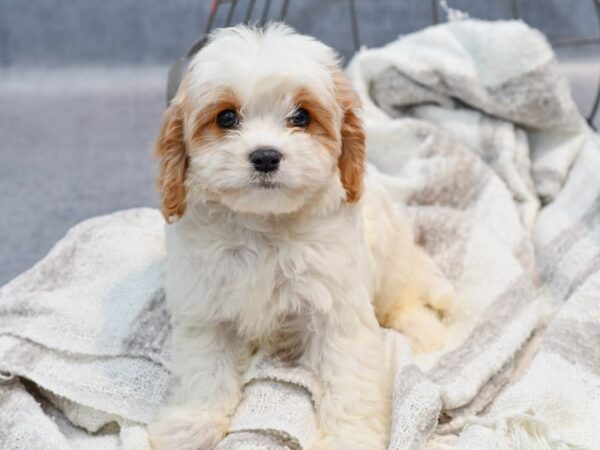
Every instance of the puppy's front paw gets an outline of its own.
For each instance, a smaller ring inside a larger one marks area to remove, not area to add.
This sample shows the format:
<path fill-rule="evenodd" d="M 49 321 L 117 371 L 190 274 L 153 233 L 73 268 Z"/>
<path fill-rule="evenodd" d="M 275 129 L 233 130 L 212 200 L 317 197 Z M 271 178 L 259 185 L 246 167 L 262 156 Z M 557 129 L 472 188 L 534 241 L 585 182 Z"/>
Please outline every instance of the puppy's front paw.
<path fill-rule="evenodd" d="M 213 450 L 223 438 L 228 428 L 229 420 L 226 415 L 214 412 L 181 410 L 173 410 L 148 427 L 152 447 L 156 450 Z"/>
<path fill-rule="evenodd" d="M 451 313 L 452 309 L 457 304 L 457 295 L 455 289 L 449 282 L 444 279 L 443 282 L 434 283 L 426 289 L 425 298 L 425 303 L 440 316 L 443 317 Z"/>

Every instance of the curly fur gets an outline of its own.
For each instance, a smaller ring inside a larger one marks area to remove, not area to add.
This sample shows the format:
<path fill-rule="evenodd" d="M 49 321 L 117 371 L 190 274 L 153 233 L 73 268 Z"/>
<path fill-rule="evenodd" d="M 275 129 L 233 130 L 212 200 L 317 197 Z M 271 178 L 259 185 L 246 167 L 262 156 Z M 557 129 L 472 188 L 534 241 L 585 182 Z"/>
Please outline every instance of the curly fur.
<path fill-rule="evenodd" d="M 438 317 L 451 300 L 452 290 L 423 251 L 414 246 L 410 225 L 395 209 L 375 175 L 365 176 L 365 138 L 357 99 L 338 65 L 338 57 L 332 49 L 281 24 L 259 30 L 242 26 L 218 31 L 196 56 L 166 116 L 155 148 L 162 165 L 159 179 L 165 216 L 172 222 L 167 227 L 167 301 L 173 321 L 172 384 L 168 400 L 150 430 L 155 446 L 161 450 L 212 449 L 227 431 L 228 422 L 240 398 L 242 376 L 256 347 L 287 362 L 309 366 L 323 383 L 323 393 L 317 405 L 321 437 L 316 448 L 348 450 L 385 449 L 390 419 L 390 382 L 384 367 L 380 324 L 406 331 L 417 349 L 432 350 L 444 343 L 444 328 Z M 283 155 L 277 171 L 258 174 L 249 161 L 249 154 L 262 145 L 277 149 Z M 239 125 L 225 131 L 214 124 L 216 113 L 235 108 L 240 118 Z M 312 123 L 303 129 L 290 124 L 289 117 L 300 107 L 310 112 Z"/>

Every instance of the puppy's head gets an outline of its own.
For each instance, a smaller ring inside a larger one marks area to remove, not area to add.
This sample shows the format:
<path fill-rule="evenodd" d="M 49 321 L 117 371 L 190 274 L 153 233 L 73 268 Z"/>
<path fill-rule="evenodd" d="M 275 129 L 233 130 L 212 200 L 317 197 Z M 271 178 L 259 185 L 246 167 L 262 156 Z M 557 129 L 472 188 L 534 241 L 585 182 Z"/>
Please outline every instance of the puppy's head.
<path fill-rule="evenodd" d="M 344 201 L 357 202 L 361 192 L 365 154 L 363 129 L 357 114 L 358 102 L 339 66 L 337 55 L 331 48 L 309 37 L 297 34 L 287 26 L 276 24 L 261 30 L 241 26 L 220 30 L 211 36 L 210 41 L 193 59 L 176 96 L 165 114 L 155 150 L 160 162 L 159 188 L 162 196 L 162 210 L 168 221 L 183 215 L 187 207 L 194 203 L 219 202 L 234 211 L 261 214 L 283 214 L 297 211 L 325 191 L 338 193 Z"/>

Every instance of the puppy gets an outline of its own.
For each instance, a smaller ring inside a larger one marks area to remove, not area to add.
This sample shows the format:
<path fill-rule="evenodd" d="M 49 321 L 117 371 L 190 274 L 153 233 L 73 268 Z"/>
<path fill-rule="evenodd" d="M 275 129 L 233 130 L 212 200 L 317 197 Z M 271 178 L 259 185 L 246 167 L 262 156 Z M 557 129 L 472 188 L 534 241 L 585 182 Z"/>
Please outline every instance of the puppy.
<path fill-rule="evenodd" d="M 242 376 L 256 348 L 288 362 L 311 367 L 323 384 L 323 394 L 317 405 L 321 435 L 317 448 L 348 450 L 384 449 L 387 443 L 390 417 L 390 385 L 384 366 L 380 325 L 406 332 L 417 350 L 434 350 L 444 343 L 444 327 L 438 317 L 451 301 L 454 292 L 422 250 L 414 245 L 409 223 L 400 217 L 375 176 L 365 177 L 365 138 L 356 97 L 339 65 L 339 58 L 331 48 L 284 25 L 275 23 L 262 30 L 242 26 L 218 30 L 192 61 L 177 94 L 165 114 L 155 150 L 160 160 L 159 186 L 167 225 L 167 301 L 173 324 L 172 359 L 173 380 L 169 397 L 150 433 L 157 449 L 213 449 L 227 432 L 229 420 L 240 398 Z"/>

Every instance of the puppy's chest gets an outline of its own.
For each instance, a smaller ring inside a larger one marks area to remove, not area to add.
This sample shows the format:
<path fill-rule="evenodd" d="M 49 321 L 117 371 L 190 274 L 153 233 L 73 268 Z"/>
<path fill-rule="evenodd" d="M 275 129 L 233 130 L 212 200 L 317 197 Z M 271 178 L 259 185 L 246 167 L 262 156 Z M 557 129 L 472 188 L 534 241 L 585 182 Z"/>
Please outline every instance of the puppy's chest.
<path fill-rule="evenodd" d="M 297 312 L 313 309 L 312 305 L 321 302 L 332 288 L 333 281 L 328 274 L 336 260 L 328 249 L 308 242 L 258 238 L 252 239 L 247 238 L 218 244 L 211 248 L 205 248 L 198 257 L 198 266 L 203 268 L 204 300 L 210 307 L 220 311 L 224 319 L 258 323 L 264 327 L 274 322 L 287 320 L 291 313 L 295 313 L 293 322 L 296 326 L 299 320 Z"/>
<path fill-rule="evenodd" d="M 328 284 L 322 276 L 326 257 L 317 255 L 315 251 L 308 246 L 262 242 L 257 245 L 240 243 L 224 246 L 220 251 L 212 253 L 204 265 L 212 266 L 211 274 L 205 281 L 210 284 L 217 283 L 222 287 L 221 293 L 214 291 L 213 295 L 221 297 L 218 301 L 240 305 L 266 306 L 277 309 L 297 309 L 299 302 L 310 300 L 315 296 L 315 285 Z"/>
<path fill-rule="evenodd" d="M 202 265 L 210 268 L 204 280 L 206 296 L 204 300 L 208 309 L 214 311 L 215 319 L 232 323 L 241 337 L 255 344 L 266 352 L 287 360 L 296 360 L 307 346 L 308 332 L 319 319 L 314 313 L 315 308 L 331 290 L 327 277 L 323 276 L 323 271 L 326 267 L 324 255 L 320 255 L 309 245 L 268 241 L 247 243 L 239 242 L 224 245 L 217 251 L 211 252 L 210 258 Z"/>

